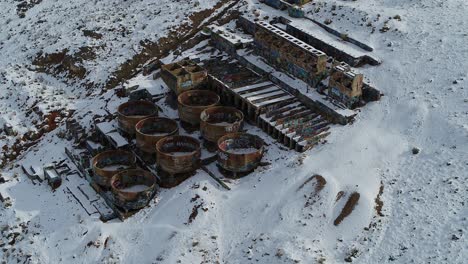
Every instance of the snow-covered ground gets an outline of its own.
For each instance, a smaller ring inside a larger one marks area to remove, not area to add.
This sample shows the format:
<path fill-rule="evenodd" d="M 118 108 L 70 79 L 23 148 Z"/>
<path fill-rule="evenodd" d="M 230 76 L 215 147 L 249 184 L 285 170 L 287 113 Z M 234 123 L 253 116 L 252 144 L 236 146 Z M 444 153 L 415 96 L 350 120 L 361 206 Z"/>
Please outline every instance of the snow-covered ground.
<path fill-rule="evenodd" d="M 161 191 L 151 205 L 124 222 L 103 223 L 83 210 L 64 190 L 69 182 L 53 193 L 46 184 L 33 185 L 17 166 L 24 163 L 42 165 L 63 158 L 63 148 L 71 143 L 57 138 L 58 129 L 45 135 L 38 144 L 0 171 L 7 182 L 0 185 L 0 193 L 12 200 L 0 204 L 1 257 L 6 263 L 24 262 L 27 258 L 32 263 L 343 263 L 346 259 L 358 263 L 465 263 L 468 258 L 468 210 L 466 205 L 468 194 L 468 34 L 468 3 L 463 0 L 419 0 L 331 1 L 319 0 L 305 7 L 317 21 L 332 20 L 331 26 L 373 46 L 375 55 L 384 62 L 380 65 L 356 69 L 385 94 L 381 101 L 372 103 L 361 109 L 354 124 L 334 128 L 327 143 L 303 154 L 283 151 L 273 145 L 266 157 L 271 164 L 244 178 L 230 182 L 231 191 L 226 191 L 201 172 L 175 188 Z M 0 2 L 0 52 L 0 111 L 4 120 L 21 133 L 31 129 L 31 119 L 25 115 L 36 99 L 43 109 L 75 108 L 85 124 L 91 120 L 90 112 L 106 105 L 104 99 L 112 99 L 108 107 L 111 112 L 121 102 L 110 91 L 100 96 L 98 90 L 90 97 L 79 84 L 67 84 L 67 79 L 28 70 L 38 51 L 73 50 L 96 41 L 109 47 L 92 62 L 93 72 L 86 76 L 87 80 L 104 81 L 117 66 L 139 49 L 139 41 L 150 36 L 154 40 L 166 33 L 166 29 L 185 20 L 184 12 L 193 12 L 193 4 L 186 1 L 98 1 L 94 4 L 76 0 L 71 4 L 44 0 L 27 12 L 22 20 L 16 13 L 16 0 Z M 361 195 L 354 211 L 336 227 L 334 221 L 353 191 Z M 242 7 L 250 13 L 261 7 L 261 17 L 277 11 L 251 0 Z M 100 41 L 83 37 L 80 24 L 104 34 Z M 158 86 L 159 82 L 138 76 L 129 83 Z M 375 200 L 382 185 L 382 217 L 375 210 Z M 315 174 L 321 174 L 327 183 L 317 194 L 318 178 L 307 181 Z M 174 9 L 153 18 L 152 12 L 170 5 Z M 0 134 L 0 146 L 12 143 L 12 136 Z M 122 36 L 110 28 L 130 28 L 130 35 Z M 199 9 L 212 7 L 216 1 L 200 1 Z M 386 33 L 378 32 L 385 24 L 390 28 Z M 199 214 L 190 221 L 194 209 Z M 337 200 L 337 194 L 342 191 L 344 196 Z M 412 153 L 413 147 L 421 151 L 417 154 Z"/>

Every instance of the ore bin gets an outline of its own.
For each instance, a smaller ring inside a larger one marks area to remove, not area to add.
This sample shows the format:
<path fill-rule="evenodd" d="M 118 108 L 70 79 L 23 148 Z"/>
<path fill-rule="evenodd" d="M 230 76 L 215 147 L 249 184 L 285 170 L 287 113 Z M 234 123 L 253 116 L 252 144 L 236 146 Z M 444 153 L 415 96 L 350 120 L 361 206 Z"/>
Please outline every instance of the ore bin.
<path fill-rule="evenodd" d="M 110 151 L 105 151 L 98 154 L 92 159 L 91 163 L 94 174 L 93 178 L 96 183 L 102 186 L 106 187 L 110 187 L 110 181 L 113 176 L 123 170 L 131 169 L 136 167 L 136 158 L 134 154 L 128 151 L 118 150 L 108 150 Z"/>
<path fill-rule="evenodd" d="M 217 106 L 208 108 L 203 111 L 200 116 L 200 131 L 203 138 L 208 141 L 216 143 L 218 139 L 227 134 L 232 133 L 238 132 L 241 128 L 244 117 L 243 113 L 235 108 L 231 107 Z"/>
<path fill-rule="evenodd" d="M 130 170 L 125 170 L 118 173 L 113 176 L 110 183 L 115 205 L 126 210 L 133 210 L 145 207 L 154 196 L 157 191 L 157 181 L 155 176 L 149 172 L 141 169 L 132 169 Z"/>
<path fill-rule="evenodd" d="M 243 173 L 252 171 L 259 165 L 264 153 L 264 141 L 258 136 L 246 133 L 232 133 L 221 137 L 218 141 L 218 165 L 222 168 L 230 172 L 237 173 Z"/>
<path fill-rule="evenodd" d="M 149 153 L 156 153 L 156 143 L 161 139 L 167 136 L 176 135 L 179 133 L 179 130 L 177 122 L 173 120 L 168 118 L 158 117 L 152 117 L 141 120 L 137 123 L 135 127 L 136 133 L 136 143 L 138 148 L 144 152 Z"/>
<path fill-rule="evenodd" d="M 117 111 L 118 119 L 118 124 L 120 129 L 129 135 L 135 135 L 135 125 L 140 121 L 149 117 L 154 117 L 158 115 L 158 109 L 156 105 L 148 101 L 141 100 L 139 101 L 131 101 L 124 103 L 119 106 Z"/>
<path fill-rule="evenodd" d="M 217 94 L 211 91 L 205 90 L 190 90 L 180 94 L 178 97 L 178 110 L 181 121 L 193 126 L 198 126 L 200 123 L 200 115 L 202 111 L 210 107 L 215 106 L 219 104 L 220 98 Z"/>

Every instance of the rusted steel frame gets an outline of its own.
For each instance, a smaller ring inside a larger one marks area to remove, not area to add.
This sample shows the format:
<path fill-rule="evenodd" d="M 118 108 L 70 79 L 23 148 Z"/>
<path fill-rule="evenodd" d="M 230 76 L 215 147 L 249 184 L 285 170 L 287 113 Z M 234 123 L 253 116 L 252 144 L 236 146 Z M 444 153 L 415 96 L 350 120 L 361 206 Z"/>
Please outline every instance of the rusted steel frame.
<path fill-rule="evenodd" d="M 327 131 L 331 128 L 329 127 L 323 127 L 319 129 L 318 129 L 314 132 L 308 135 L 305 135 L 301 136 L 301 138 L 302 140 L 311 141 L 322 133 Z"/>
<path fill-rule="evenodd" d="M 304 106 L 302 106 L 291 110 L 287 111 L 284 112 L 274 116 L 271 119 L 272 122 L 276 121 L 280 119 L 282 119 L 295 114 L 298 113 L 302 112 L 309 109 Z"/>
<path fill-rule="evenodd" d="M 330 124 L 326 121 L 320 123 L 307 127 L 306 127 L 302 129 L 297 131 L 298 134 L 302 135 L 307 136 L 311 134 L 314 134 L 316 130 L 318 130 L 329 125 Z"/>
<path fill-rule="evenodd" d="M 199 168 L 200 166 L 201 149 L 199 141 L 192 137 L 186 136 L 171 136 L 160 139 L 156 145 L 157 153 L 157 163 L 162 169 L 170 174 L 174 174 L 191 172 Z"/>
<path fill-rule="evenodd" d="M 301 151 L 305 151 L 311 149 L 319 143 L 321 139 L 322 139 L 328 136 L 331 132 L 326 132 L 315 136 L 307 140 L 304 140 L 297 144 L 296 149 L 297 149 L 301 148 L 297 146 L 302 146 L 302 150 L 298 150 Z"/>
<path fill-rule="evenodd" d="M 216 143 L 219 138 L 229 133 L 238 132 L 241 128 L 244 117 L 243 113 L 235 108 L 231 107 L 226 107 L 221 106 L 217 107 L 211 107 L 206 109 L 201 113 L 200 117 L 201 121 L 200 126 L 200 131 L 203 138 L 208 141 Z"/>
<path fill-rule="evenodd" d="M 293 126 L 284 126 L 284 128 L 288 128 L 289 130 L 290 131 L 295 130 L 293 131 L 298 131 L 310 126 L 317 124 L 323 121 L 327 121 L 326 119 L 321 116 L 317 116 L 319 115 L 313 117 L 304 119 L 299 121 L 298 123 Z"/>
<path fill-rule="evenodd" d="M 318 117 L 318 114 L 312 113 L 308 113 L 300 116 L 297 116 L 297 118 L 293 119 L 283 123 L 282 126 L 283 130 L 285 128 L 296 127 L 304 124 Z"/>
<path fill-rule="evenodd" d="M 266 118 L 268 118 L 271 120 L 275 120 L 281 117 L 291 111 L 299 107 L 297 106 L 289 106 L 287 107 L 283 107 L 277 110 L 271 111 L 267 113 L 266 114 Z"/>
<path fill-rule="evenodd" d="M 326 137 L 332 133 L 329 131 L 327 131 L 331 129 L 329 127 L 325 127 L 321 129 L 316 133 L 316 134 L 310 137 L 303 138 L 303 140 L 307 141 L 309 143 L 313 143 L 318 141 L 321 139 Z"/>
<path fill-rule="evenodd" d="M 131 170 L 125 170 L 114 175 L 111 180 L 111 190 L 114 196 L 114 203 L 118 206 L 127 210 L 132 210 L 139 209 L 147 205 L 154 196 L 157 191 L 156 177 L 149 172 L 141 169 L 133 169 Z M 136 186 L 140 188 L 134 189 L 131 188 Z"/>
<path fill-rule="evenodd" d="M 330 123 L 326 119 L 320 116 L 320 117 L 317 118 L 309 122 L 305 123 L 301 126 L 294 129 L 299 133 L 301 133 L 305 131 L 310 131 L 308 130 L 314 129 L 318 126 L 328 125 Z"/>
<path fill-rule="evenodd" d="M 151 117 L 157 116 L 158 112 L 158 108 L 151 102 L 141 100 L 143 101 L 130 101 L 122 104 L 118 107 L 117 111 L 119 128 L 130 135 L 135 135 L 135 125 L 140 121 L 146 118 Z"/>
<path fill-rule="evenodd" d="M 283 110 L 288 108 L 293 109 L 299 106 L 288 106 L 291 104 L 298 103 L 296 102 L 289 102 L 285 101 L 283 102 L 279 102 L 279 103 L 269 107 L 269 108 L 266 114 L 266 117 L 269 118 L 282 112 L 286 111 L 288 110 Z"/>
<path fill-rule="evenodd" d="M 177 135 L 179 132 L 179 130 L 177 122 L 171 119 L 162 117 L 153 117 L 144 119 L 137 123 L 135 127 L 136 133 L 136 139 L 137 147 L 143 151 L 147 153 L 156 153 L 156 143 L 161 139 L 167 136 L 173 135 Z"/>
<path fill-rule="evenodd" d="M 279 125 L 287 124 L 289 122 L 293 122 L 298 118 L 314 113 L 312 110 L 306 109 L 304 111 L 296 113 L 292 115 L 278 119 L 277 121 L 276 119 L 276 123 L 277 127 Z"/>
<path fill-rule="evenodd" d="M 304 127 L 305 127 L 314 122 L 317 122 L 321 117 L 317 115 L 312 115 L 308 116 L 305 116 L 297 119 L 297 121 L 286 123 L 288 124 L 283 125 L 283 128 L 287 128 L 289 132 L 289 130 L 293 130 L 295 131 Z"/>
<path fill-rule="evenodd" d="M 91 159 L 91 164 L 94 174 L 93 178 L 96 183 L 102 186 L 110 187 L 110 181 L 113 176 L 117 173 L 123 170 L 128 169 L 134 168 L 136 165 L 136 156 L 132 152 L 120 150 L 111 150 L 109 151 L 102 152 Z M 117 167 L 116 166 L 120 165 L 125 166 L 124 169 Z"/>

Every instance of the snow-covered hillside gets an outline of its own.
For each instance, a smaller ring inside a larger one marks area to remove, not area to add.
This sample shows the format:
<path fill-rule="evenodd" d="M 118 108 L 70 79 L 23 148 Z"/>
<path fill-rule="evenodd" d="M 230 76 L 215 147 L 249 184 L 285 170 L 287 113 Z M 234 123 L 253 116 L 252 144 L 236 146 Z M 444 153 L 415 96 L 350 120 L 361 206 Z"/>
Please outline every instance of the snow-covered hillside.
<path fill-rule="evenodd" d="M 48 120 L 53 110 L 74 109 L 84 125 L 106 107 L 112 112 L 122 100 L 103 88 L 119 66 L 143 50 L 141 40 L 156 42 L 183 23 L 191 23 L 189 15 L 207 9 L 222 10 L 229 2 L 217 5 L 217 1 L 68 1 L 23 1 L 3 0 L 0 5 L 0 127 L 10 123 L 18 135 L 7 135 L 7 131 L 0 132 L 1 157 L 5 166 L 0 172 L 0 193 L 4 199 L 0 204 L 0 257 L 6 263 L 339 263 L 347 261 L 358 263 L 465 263 L 468 258 L 468 70 L 468 3 L 464 0 L 379 0 L 371 1 L 317 0 L 305 7 L 310 16 L 335 28 L 371 45 L 375 55 L 383 61 L 382 65 L 358 68 L 370 83 L 380 89 L 385 96 L 361 109 L 354 124 L 334 127 L 327 143 L 304 153 L 285 152 L 273 144 L 266 157 L 270 164 L 243 178 L 229 182 L 232 190 L 227 191 L 202 172 L 174 188 L 162 190 L 150 205 L 124 222 L 115 221 L 103 223 L 95 217 L 87 215 L 65 190 L 70 180 L 53 193 L 46 184 L 33 185 L 18 166 L 25 164 L 41 166 L 64 158 L 63 149 L 72 143 L 57 137 L 64 122 Z M 77 66 L 87 69 L 82 78 L 75 79 L 67 66 L 63 72 L 57 65 L 41 70 L 33 63 L 40 53 L 49 54 L 65 50 L 74 58 L 82 47 L 93 47 L 92 58 L 77 60 Z M 234 8 L 252 15 L 271 16 L 279 12 L 254 0 L 240 1 Z M 359 200 L 352 213 L 336 226 L 334 222 L 352 193 L 359 193 Z M 159 86 L 150 76 L 137 75 L 126 85 Z M 18 2 L 36 3 L 23 16 L 17 12 Z M 34 142 L 32 147 L 16 154 L 14 145 L 20 142 Z M 40 139 L 20 139 L 23 135 L 43 128 Z M 53 130 L 43 126 L 56 124 L 60 127 Z"/>

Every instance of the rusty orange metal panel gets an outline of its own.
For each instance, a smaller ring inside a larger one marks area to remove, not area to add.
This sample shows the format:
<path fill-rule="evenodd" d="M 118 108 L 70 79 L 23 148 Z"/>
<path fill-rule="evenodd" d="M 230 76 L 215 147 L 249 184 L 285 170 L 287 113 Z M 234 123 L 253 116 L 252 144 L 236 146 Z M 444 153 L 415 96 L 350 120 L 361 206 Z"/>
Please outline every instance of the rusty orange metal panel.
<path fill-rule="evenodd" d="M 111 150 L 109 151 L 102 152 L 92 158 L 91 164 L 94 174 L 94 178 L 95 182 L 102 186 L 106 187 L 110 187 L 110 181 L 113 176 L 120 171 L 135 168 L 136 164 L 136 158 L 134 154 L 128 151 L 118 150 Z"/>
<path fill-rule="evenodd" d="M 265 150 L 264 145 L 264 141 L 258 136 L 246 133 L 232 133 L 221 137 L 218 141 L 218 164 L 224 169 L 233 172 L 248 172 L 254 170 L 260 162 L 263 156 Z"/>
<path fill-rule="evenodd" d="M 140 100 L 142 101 L 131 101 L 121 104 L 118 108 L 117 115 L 118 113 L 118 122 L 120 129 L 129 134 L 130 135 L 135 135 L 135 125 L 140 121 L 146 118 L 150 117 L 157 116 L 158 112 L 158 108 L 152 102 L 146 101 Z"/>
<path fill-rule="evenodd" d="M 125 170 L 114 175 L 111 180 L 111 190 L 114 196 L 114 204 L 126 210 L 132 210 L 139 209 L 147 205 L 154 196 L 157 191 L 157 184 L 156 177 L 149 172 L 141 169 L 134 169 L 130 170 Z"/>
<path fill-rule="evenodd" d="M 156 145 L 157 155 L 157 163 L 161 169 L 171 174 L 175 174 L 191 172 L 199 168 L 200 166 L 201 149 L 200 142 L 195 138 L 187 136 L 171 136 L 160 139 Z"/>
<path fill-rule="evenodd" d="M 136 139 L 137 147 L 143 151 L 147 153 L 156 153 L 156 143 L 161 139 L 167 136 L 176 135 L 179 133 L 179 130 L 177 122 L 173 120 L 168 118 L 158 117 L 151 117 L 142 120 L 137 123 L 135 127 L 136 133 Z"/>
<path fill-rule="evenodd" d="M 238 132 L 241 128 L 244 117 L 243 113 L 235 108 L 231 107 L 218 106 L 208 108 L 203 111 L 200 116 L 201 121 L 200 124 L 200 129 L 202 137 L 206 140 L 212 142 L 217 142 L 219 138 L 227 134 L 232 133 Z"/>
<path fill-rule="evenodd" d="M 179 116 L 182 121 L 191 125 L 195 126 L 200 124 L 200 116 L 201 112 L 210 107 L 215 106 L 219 104 L 220 98 L 217 94 L 211 91 L 205 90 L 191 90 L 183 93 L 178 96 L 178 108 Z"/>

